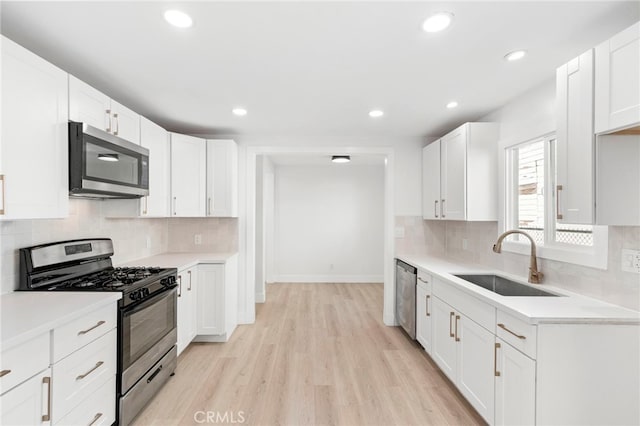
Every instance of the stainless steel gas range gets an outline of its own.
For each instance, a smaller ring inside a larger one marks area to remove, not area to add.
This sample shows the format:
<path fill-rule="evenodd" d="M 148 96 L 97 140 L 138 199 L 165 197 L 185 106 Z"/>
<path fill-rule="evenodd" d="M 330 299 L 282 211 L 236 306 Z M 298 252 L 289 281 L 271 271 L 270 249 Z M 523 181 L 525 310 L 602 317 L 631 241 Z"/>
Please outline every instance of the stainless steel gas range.
<path fill-rule="evenodd" d="M 176 268 L 157 268 L 151 267 L 113 268 L 111 257 L 114 253 L 112 239 L 84 239 L 52 243 L 20 249 L 20 291 L 117 291 L 122 293 L 118 312 L 117 424 L 128 425 L 175 371 L 177 354 Z"/>

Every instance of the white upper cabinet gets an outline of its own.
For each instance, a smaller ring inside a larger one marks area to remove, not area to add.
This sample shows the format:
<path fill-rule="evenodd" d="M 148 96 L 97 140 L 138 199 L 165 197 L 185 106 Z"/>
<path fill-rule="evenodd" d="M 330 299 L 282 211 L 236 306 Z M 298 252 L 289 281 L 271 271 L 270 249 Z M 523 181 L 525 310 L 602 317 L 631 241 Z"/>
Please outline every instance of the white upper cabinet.
<path fill-rule="evenodd" d="M 640 21 L 595 48 L 595 130 L 596 134 L 607 133 L 631 127 L 640 126 Z"/>
<path fill-rule="evenodd" d="M 117 102 L 111 99 L 106 95 L 73 76 L 69 74 L 69 119 L 73 121 L 85 123 L 105 131 L 134 143 L 140 144 L 140 116 L 136 113 Z"/>
<path fill-rule="evenodd" d="M 466 123 L 423 149 L 423 219 L 480 221 L 497 221 L 497 126 L 493 123 Z"/>
<path fill-rule="evenodd" d="M 206 179 L 206 140 L 181 134 L 171 133 L 171 216 L 178 217 L 205 217 Z"/>
<path fill-rule="evenodd" d="M 59 218 L 68 216 L 68 90 L 67 73 L 6 38 L 1 37 L 2 67 L 1 80 L 2 123 L 0 153 L 0 219 Z"/>
<path fill-rule="evenodd" d="M 237 217 L 238 193 L 238 148 L 236 143 L 232 140 L 207 140 L 207 184 L 206 215 L 216 217 Z"/>
<path fill-rule="evenodd" d="M 594 143 L 593 120 L 594 91 L 593 87 L 594 71 L 593 50 L 590 50 L 557 69 L 556 78 L 557 136 L 557 184 L 556 188 L 557 220 L 562 223 L 583 224 L 592 224 L 594 220 Z"/>
<path fill-rule="evenodd" d="M 140 215 L 147 217 L 168 217 L 170 214 L 170 160 L 171 153 L 169 141 L 169 135 L 167 131 L 144 117 L 141 117 L 140 126 L 140 139 L 141 145 L 149 150 L 149 195 L 144 197 L 140 201 Z"/>

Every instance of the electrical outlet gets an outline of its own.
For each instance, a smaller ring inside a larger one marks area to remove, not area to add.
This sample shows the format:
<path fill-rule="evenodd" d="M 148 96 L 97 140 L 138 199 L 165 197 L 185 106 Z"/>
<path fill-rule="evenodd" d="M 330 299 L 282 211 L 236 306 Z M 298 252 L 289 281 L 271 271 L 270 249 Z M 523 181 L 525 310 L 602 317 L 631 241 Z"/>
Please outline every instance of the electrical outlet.
<path fill-rule="evenodd" d="M 462 249 L 464 250 L 468 250 L 468 240 L 466 239 L 462 239 Z"/>
<path fill-rule="evenodd" d="M 200 234 L 195 234 L 194 237 L 194 244 L 198 245 L 202 244 L 202 235 Z"/>
<path fill-rule="evenodd" d="M 622 271 L 631 272 L 640 274 L 640 250 L 622 249 L 621 263 L 621 267 Z"/>
<path fill-rule="evenodd" d="M 151 238 L 152 237 L 148 236 L 146 238 L 146 247 L 147 249 L 151 248 Z"/>

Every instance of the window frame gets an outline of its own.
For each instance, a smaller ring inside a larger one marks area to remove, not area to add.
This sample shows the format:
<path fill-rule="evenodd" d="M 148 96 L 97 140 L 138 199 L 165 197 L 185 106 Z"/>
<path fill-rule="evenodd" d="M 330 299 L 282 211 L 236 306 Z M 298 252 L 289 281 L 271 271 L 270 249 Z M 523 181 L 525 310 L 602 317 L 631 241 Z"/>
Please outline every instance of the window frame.
<path fill-rule="evenodd" d="M 606 270 L 608 266 L 608 227 L 593 225 L 593 246 L 585 246 L 559 242 L 555 242 L 556 222 L 556 213 L 554 209 L 556 205 L 555 174 L 555 156 L 552 151 L 552 141 L 557 142 L 556 132 L 551 132 L 529 140 L 504 147 L 504 189 L 504 219 L 501 230 L 518 229 L 518 210 L 517 206 L 518 194 L 518 165 L 516 148 L 540 141 L 544 141 L 545 165 L 544 222 L 544 243 L 536 245 L 538 257 L 551 260 L 569 263 Z M 502 248 L 506 251 L 526 255 L 530 254 L 530 242 L 524 238 L 517 240 L 504 240 Z"/>

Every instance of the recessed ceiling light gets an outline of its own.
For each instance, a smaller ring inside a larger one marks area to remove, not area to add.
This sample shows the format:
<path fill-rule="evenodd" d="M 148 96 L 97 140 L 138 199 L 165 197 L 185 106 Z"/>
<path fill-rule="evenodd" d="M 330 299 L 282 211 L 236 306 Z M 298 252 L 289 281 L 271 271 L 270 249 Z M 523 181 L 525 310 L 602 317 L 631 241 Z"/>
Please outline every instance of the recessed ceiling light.
<path fill-rule="evenodd" d="M 504 59 L 510 62 L 519 60 L 523 58 L 526 54 L 527 52 L 524 50 L 518 50 L 509 53 L 504 56 Z"/>
<path fill-rule="evenodd" d="M 453 101 L 449 102 L 446 106 L 448 109 L 452 109 L 457 107 L 458 105 L 459 104 L 455 101 Z"/>
<path fill-rule="evenodd" d="M 337 163 L 347 163 L 351 161 L 349 155 L 334 155 L 331 160 L 332 162 Z"/>
<path fill-rule="evenodd" d="M 174 26 L 181 28 L 187 28 L 192 26 L 193 22 L 191 17 L 185 13 L 181 11 L 177 10 L 169 10 L 164 13 L 164 17 L 167 22 Z"/>
<path fill-rule="evenodd" d="M 234 108 L 232 111 L 233 114 L 237 116 L 243 116 L 247 115 L 247 110 L 243 108 Z"/>
<path fill-rule="evenodd" d="M 373 110 L 369 112 L 369 116 L 373 118 L 375 118 L 382 117 L 384 114 L 385 113 L 381 110 Z"/>
<path fill-rule="evenodd" d="M 449 12 L 439 12 L 434 14 L 425 20 L 422 27 L 425 32 L 433 33 L 442 31 L 443 30 L 450 26 L 454 15 Z"/>

